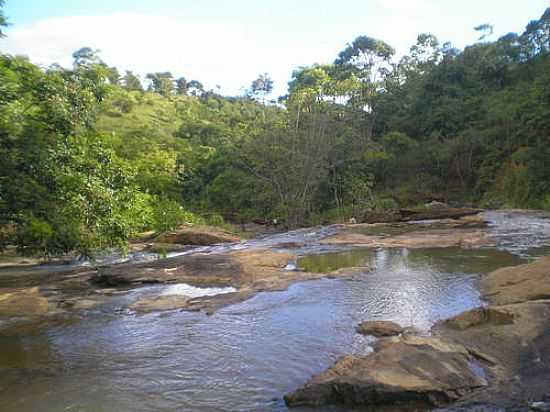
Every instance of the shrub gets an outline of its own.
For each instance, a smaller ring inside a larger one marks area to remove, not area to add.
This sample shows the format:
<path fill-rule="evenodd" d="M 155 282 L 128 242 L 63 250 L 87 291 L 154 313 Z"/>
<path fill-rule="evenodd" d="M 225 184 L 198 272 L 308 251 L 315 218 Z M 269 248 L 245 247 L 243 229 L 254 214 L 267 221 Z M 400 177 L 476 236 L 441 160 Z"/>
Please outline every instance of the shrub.
<path fill-rule="evenodd" d="M 158 199 L 153 206 L 153 228 L 158 232 L 163 232 L 172 230 L 184 223 L 202 224 L 204 221 L 201 217 L 187 211 L 176 201 L 168 199 Z"/>

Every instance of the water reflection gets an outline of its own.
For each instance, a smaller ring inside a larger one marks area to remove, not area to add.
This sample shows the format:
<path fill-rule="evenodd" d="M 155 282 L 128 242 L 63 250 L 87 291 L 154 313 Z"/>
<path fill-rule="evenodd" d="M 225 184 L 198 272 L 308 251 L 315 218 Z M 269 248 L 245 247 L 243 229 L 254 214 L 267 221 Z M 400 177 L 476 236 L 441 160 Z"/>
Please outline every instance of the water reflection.
<path fill-rule="evenodd" d="M 363 320 L 386 319 L 426 329 L 436 320 L 450 316 L 480 304 L 476 283 L 479 275 L 500 267 L 522 263 L 522 258 L 505 251 L 529 255 L 536 246 L 542 254 L 550 238 L 549 221 L 542 217 L 530 217 L 516 224 L 513 216 L 488 216 L 493 223 L 490 231 L 498 241 L 500 250 L 462 250 L 457 248 L 420 250 L 394 249 L 356 250 L 306 257 L 296 263 L 309 270 L 330 271 L 349 266 L 368 266 L 370 270 L 355 272 L 351 279 L 326 279 L 293 285 L 285 292 L 262 293 L 245 302 L 228 307 L 209 317 L 201 313 L 175 312 L 137 316 L 121 310 L 141 294 L 151 293 L 155 286 L 109 298 L 103 306 L 87 313 L 82 321 L 45 327 L 33 335 L 23 334 L 0 339 L 0 410 L 8 412 L 45 411 L 92 411 L 97 412 L 144 411 L 286 411 L 281 396 L 300 386 L 312 375 L 324 370 L 343 354 L 369 352 L 369 339 L 355 333 L 354 326 Z M 291 241 L 307 244 L 300 251 L 311 254 L 328 250 L 318 240 L 332 229 L 322 229 L 299 231 L 250 242 L 253 247 Z"/>
<path fill-rule="evenodd" d="M 228 307 L 209 317 L 199 313 L 177 312 L 140 316 L 115 314 L 117 307 L 127 304 L 128 296 L 118 297 L 99 313 L 92 313 L 82 322 L 51 327 L 32 339 L 28 360 L 19 364 L 24 368 L 0 374 L 0 387 L 4 389 L 0 402 L 1 411 L 136 411 L 181 410 L 214 411 L 286 410 L 281 396 L 304 383 L 311 375 L 322 371 L 340 356 L 351 352 L 366 353 L 370 350 L 369 339 L 355 333 L 354 325 L 366 319 L 388 319 L 425 328 L 437 319 L 451 315 L 481 303 L 475 287 L 475 263 L 470 270 L 446 272 L 457 250 L 437 251 L 376 250 L 365 256 L 365 251 L 353 251 L 353 259 L 367 259 L 373 270 L 357 275 L 351 280 L 327 279 L 294 285 L 284 292 L 261 293 L 248 301 Z M 468 270 L 468 261 L 488 260 L 472 253 L 461 261 Z M 8 359 L 20 356 L 2 350 L 3 367 L 8 367 Z M 31 358 L 45 353 L 45 359 Z M 27 367 L 35 368 L 31 374 Z"/>

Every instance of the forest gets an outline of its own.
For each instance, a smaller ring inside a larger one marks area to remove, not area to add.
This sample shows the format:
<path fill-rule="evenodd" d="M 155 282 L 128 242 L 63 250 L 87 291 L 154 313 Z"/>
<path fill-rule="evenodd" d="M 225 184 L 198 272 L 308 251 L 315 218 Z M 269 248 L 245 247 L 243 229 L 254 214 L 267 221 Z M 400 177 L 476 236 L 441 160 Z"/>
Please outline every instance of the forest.
<path fill-rule="evenodd" d="M 276 220 L 288 228 L 362 219 L 367 213 L 440 201 L 459 206 L 550 209 L 550 8 L 539 18 L 528 23 L 523 33 L 511 33 L 494 40 L 490 24 L 478 25 L 479 41 L 460 50 L 428 33 L 421 33 L 407 55 L 401 56 L 385 41 L 362 34 L 343 47 L 331 64 L 315 64 L 294 70 L 286 95 L 272 100 L 273 83 L 267 72 L 257 77 L 243 96 L 224 96 L 194 80 L 175 76 L 168 72 L 150 73 L 142 78 L 130 71 L 121 73 L 102 59 L 100 51 L 87 46 L 75 51 L 73 67 L 38 67 L 25 57 L 0 53 L 0 246 L 15 245 L 23 255 L 55 256 L 73 252 L 89 256 L 104 248 L 126 248 L 129 240 L 146 230 L 165 231 L 187 222 L 217 225 Z M 9 23 L 0 13 L 0 29 Z"/>

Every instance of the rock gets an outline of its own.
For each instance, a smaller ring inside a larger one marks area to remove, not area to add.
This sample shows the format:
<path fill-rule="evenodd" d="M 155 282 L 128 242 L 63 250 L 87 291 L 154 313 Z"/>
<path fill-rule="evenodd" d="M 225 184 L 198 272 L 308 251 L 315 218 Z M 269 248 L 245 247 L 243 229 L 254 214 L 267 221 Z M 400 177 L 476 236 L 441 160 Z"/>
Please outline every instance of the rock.
<path fill-rule="evenodd" d="M 222 243 L 228 243 L 239 242 L 240 238 L 233 234 L 218 228 L 208 226 L 196 225 L 184 225 L 176 230 L 162 234 L 155 239 L 155 243 L 166 244 L 195 245 L 210 245 Z"/>
<path fill-rule="evenodd" d="M 88 299 L 68 299 L 60 302 L 60 306 L 63 308 L 75 310 L 88 310 L 98 305 L 100 302 L 96 300 Z"/>
<path fill-rule="evenodd" d="M 361 334 L 366 335 L 371 335 L 377 337 L 385 337 L 398 335 L 403 333 L 404 329 L 398 324 L 394 322 L 388 321 L 366 321 L 361 323 L 356 327 L 356 331 Z"/>
<path fill-rule="evenodd" d="M 238 289 L 238 293 L 216 299 L 202 299 L 190 301 L 189 308 L 196 310 L 207 307 L 210 312 L 223 306 L 248 298 L 261 291 L 284 290 L 293 282 L 317 279 L 329 276 L 328 274 L 284 270 L 289 261 L 296 261 L 297 256 L 289 252 L 278 252 L 268 249 L 252 249 L 219 254 L 198 253 L 136 264 L 123 264 L 99 268 L 92 278 L 92 283 L 106 288 L 125 286 L 129 287 L 141 284 L 152 283 L 184 283 L 200 287 L 218 287 L 231 286 Z M 330 274 L 330 276 L 349 276 L 349 272 L 340 274 Z"/>
<path fill-rule="evenodd" d="M 427 203 L 423 206 L 428 209 L 449 209 L 449 205 L 445 203 L 438 201 L 432 201 Z"/>
<path fill-rule="evenodd" d="M 484 293 L 491 303 L 499 305 L 529 301 L 538 300 L 550 299 L 550 256 L 535 260 L 537 261 L 531 263 L 517 266 L 498 269 L 482 279 L 481 286 Z"/>
<path fill-rule="evenodd" d="M 530 405 L 531 410 L 539 412 L 550 412 L 550 395 L 545 397 L 540 401 L 532 402 Z"/>
<path fill-rule="evenodd" d="M 361 221 L 363 223 L 379 223 L 402 222 L 406 222 L 424 220 L 449 219 L 456 219 L 466 216 L 475 215 L 481 213 L 482 209 L 458 208 L 425 208 L 423 209 L 402 209 L 383 212 L 368 212 Z"/>
<path fill-rule="evenodd" d="M 176 243 L 162 243 L 156 242 L 146 246 L 144 249 L 145 250 L 152 253 L 163 254 L 175 252 L 181 252 L 188 251 L 194 247 L 191 245 L 187 245 Z"/>
<path fill-rule="evenodd" d="M 446 320 L 444 322 L 447 326 L 456 329 L 462 330 L 477 326 L 489 324 L 494 325 L 504 325 L 513 324 L 515 319 L 515 314 L 501 307 L 484 307 L 482 308 L 478 308 L 464 312 L 456 316 Z"/>
<path fill-rule="evenodd" d="M 147 313 L 155 311 L 163 311 L 181 309 L 186 307 L 189 302 L 189 297 L 180 295 L 167 295 L 165 296 L 142 297 L 128 307 L 130 310 L 141 313 Z"/>
<path fill-rule="evenodd" d="M 453 320 L 441 322 L 434 326 L 432 333 L 450 339 L 468 348 L 469 353 L 487 367 L 486 371 L 491 384 L 490 390 L 477 392 L 473 395 L 468 397 L 469 401 L 493 403 L 512 406 L 525 405 L 526 399 L 540 399 L 547 393 L 550 386 L 550 370 L 548 366 L 550 359 L 550 326 L 548 322 L 550 318 L 550 300 L 537 300 L 488 308 L 490 313 L 489 317 L 466 314 L 458 315 L 460 322 Z M 483 320 L 477 324 L 477 319 Z"/>
<path fill-rule="evenodd" d="M 38 286 L 33 288 L 15 289 L 0 289 L 0 317 L 32 317 L 46 315 L 50 308 L 48 300 L 40 294 Z"/>
<path fill-rule="evenodd" d="M 304 247 L 305 245 L 304 243 L 294 242 L 283 242 L 285 243 L 280 243 L 275 245 L 276 248 L 287 249 L 298 249 Z"/>
<path fill-rule="evenodd" d="M 327 371 L 313 377 L 304 387 L 284 397 L 288 406 L 319 406 L 329 404 L 343 404 L 349 406 L 370 406 L 377 407 L 403 405 L 410 407 L 425 408 L 443 405 L 456 400 L 475 389 L 485 387 L 488 383 L 470 368 L 470 356 L 464 347 L 432 337 L 425 338 L 409 336 L 381 345 L 369 356 L 346 356 L 340 359 Z"/>
<path fill-rule="evenodd" d="M 93 281 L 108 286 L 113 286 L 146 283 L 186 283 L 196 286 L 232 286 L 238 288 L 244 285 L 249 285 L 261 280 L 277 278 L 283 275 L 283 269 L 290 260 L 295 260 L 296 256 L 291 253 L 279 253 L 264 249 L 233 252 L 224 254 L 212 254 L 198 253 L 136 264 L 115 265 L 110 267 L 100 268 Z"/>
<path fill-rule="evenodd" d="M 321 240 L 321 244 L 348 244 L 367 247 L 408 248 L 422 248 L 453 247 L 474 248 L 492 245 L 494 242 L 485 231 L 481 230 L 461 229 L 434 229 L 422 231 L 413 231 L 406 233 L 393 236 L 374 236 L 345 232 L 329 236 Z"/>

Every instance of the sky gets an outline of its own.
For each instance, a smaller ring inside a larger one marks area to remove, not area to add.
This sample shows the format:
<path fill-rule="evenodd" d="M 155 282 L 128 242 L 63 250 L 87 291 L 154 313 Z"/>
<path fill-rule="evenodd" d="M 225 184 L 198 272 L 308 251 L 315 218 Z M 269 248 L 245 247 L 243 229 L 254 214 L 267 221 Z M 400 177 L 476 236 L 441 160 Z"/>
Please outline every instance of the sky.
<path fill-rule="evenodd" d="M 269 73 L 275 83 L 274 95 L 283 95 L 294 69 L 316 63 L 331 63 L 345 46 L 359 35 L 366 35 L 386 41 L 402 55 L 414 44 L 419 33 L 429 32 L 435 34 L 442 42 L 451 41 L 455 47 L 461 48 L 476 41 L 479 36 L 472 28 L 487 22 L 495 27 L 494 39 L 509 32 L 521 33 L 530 20 L 539 18 L 549 5 L 546 0 L 284 0 L 6 0 L 4 13 L 12 25 L 6 29 L 7 38 L 0 40 L 0 52 L 27 55 L 33 62 L 46 66 L 53 63 L 70 66 L 72 52 L 84 46 L 99 49 L 103 60 L 121 71 L 132 70 L 144 77 L 146 73 L 171 71 L 175 76 L 199 80 L 209 89 L 215 89 L 226 95 L 240 95 L 260 73 Z"/>

